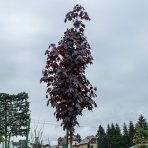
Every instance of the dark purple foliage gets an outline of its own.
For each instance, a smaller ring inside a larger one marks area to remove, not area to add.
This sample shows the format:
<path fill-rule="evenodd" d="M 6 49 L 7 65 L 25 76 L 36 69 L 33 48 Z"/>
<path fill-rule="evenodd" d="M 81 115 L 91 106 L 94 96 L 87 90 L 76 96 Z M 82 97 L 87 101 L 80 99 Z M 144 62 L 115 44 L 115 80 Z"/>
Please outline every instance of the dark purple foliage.
<path fill-rule="evenodd" d="M 47 61 L 45 69 L 43 71 L 43 76 L 40 81 L 47 83 L 47 96 L 48 100 L 47 105 L 50 104 L 57 109 L 54 114 L 57 120 L 62 120 L 62 123 L 63 129 L 68 129 L 72 131 L 74 130 L 74 126 L 78 123 L 77 116 L 82 114 L 83 109 L 87 108 L 88 110 L 92 110 L 93 106 L 98 107 L 94 100 L 91 99 L 96 96 L 96 88 L 93 87 L 87 79 L 85 75 L 85 69 L 87 66 L 87 64 L 92 64 L 93 57 L 91 56 L 90 47 L 83 32 L 84 32 L 85 26 L 81 20 L 90 20 L 89 15 L 85 12 L 83 7 L 79 5 L 76 5 L 73 10 L 66 14 L 65 22 L 69 21 L 73 21 L 73 28 L 68 29 L 64 33 L 64 37 L 62 37 L 57 46 L 54 44 L 49 44 L 49 50 L 46 50 L 45 54 L 47 57 Z"/>

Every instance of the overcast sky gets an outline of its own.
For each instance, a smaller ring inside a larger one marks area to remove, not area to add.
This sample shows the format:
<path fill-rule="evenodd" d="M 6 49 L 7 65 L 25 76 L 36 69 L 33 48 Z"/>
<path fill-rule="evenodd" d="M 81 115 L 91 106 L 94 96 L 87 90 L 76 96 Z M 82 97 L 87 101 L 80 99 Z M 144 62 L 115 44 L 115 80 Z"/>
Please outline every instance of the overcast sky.
<path fill-rule="evenodd" d="M 87 77 L 95 87 L 99 88 L 97 92 L 98 96 L 95 100 L 99 106 L 92 112 L 84 111 L 84 116 L 79 118 L 80 126 L 76 128 L 76 133 L 78 132 L 83 137 L 90 135 L 95 135 L 97 128 L 101 123 L 105 128 L 108 123 L 117 122 L 122 126 L 124 122 L 128 123 L 131 119 L 135 123 L 141 113 L 148 119 L 148 8 L 148 0 L 73 0 L 27 0 L 23 1 L 17 0 L 0 0 L 0 92 L 11 93 L 18 93 L 24 91 L 28 93 L 30 98 L 31 106 L 32 127 L 38 124 L 41 128 L 43 122 L 47 123 L 49 124 L 45 124 L 43 139 L 45 143 L 48 137 L 52 144 L 59 136 L 64 136 L 65 133 L 56 121 L 53 115 L 54 110 L 50 106 L 46 108 L 46 101 L 45 97 L 46 89 L 46 84 L 40 84 L 39 82 L 42 75 L 42 69 L 44 68 L 46 59 L 44 53 L 50 43 L 57 43 L 63 35 L 68 25 L 64 23 L 64 19 L 67 12 L 73 9 L 73 8 L 77 3 L 83 5 L 91 19 L 91 21 L 87 23 L 85 33 L 92 48 L 92 54 L 94 58 L 94 63 L 87 68 Z"/>

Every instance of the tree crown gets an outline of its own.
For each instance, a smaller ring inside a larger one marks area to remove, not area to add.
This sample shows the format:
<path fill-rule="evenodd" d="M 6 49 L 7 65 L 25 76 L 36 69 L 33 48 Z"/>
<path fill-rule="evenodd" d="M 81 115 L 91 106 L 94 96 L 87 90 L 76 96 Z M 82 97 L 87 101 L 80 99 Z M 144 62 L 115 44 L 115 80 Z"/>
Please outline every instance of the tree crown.
<path fill-rule="evenodd" d="M 64 33 L 64 37 L 62 37 L 57 46 L 54 44 L 50 44 L 48 49 L 45 53 L 47 56 L 47 62 L 45 68 L 43 72 L 43 76 L 40 81 L 47 83 L 47 96 L 48 100 L 47 105 L 51 104 L 56 110 L 54 114 L 59 122 L 59 120 L 63 120 L 61 125 L 64 129 L 68 129 L 74 132 L 74 126 L 78 123 L 77 116 L 82 114 L 83 109 L 87 108 L 88 110 L 92 110 L 93 106 L 97 107 L 97 105 L 93 99 L 92 101 L 92 97 L 96 97 L 96 90 L 87 79 L 85 75 L 85 69 L 87 66 L 87 64 L 92 64 L 93 57 L 91 55 L 90 49 L 91 49 L 89 44 L 83 32 L 84 32 L 85 26 L 82 21 L 85 20 L 90 20 L 89 15 L 85 12 L 83 7 L 77 4 L 73 9 L 73 11 L 68 12 L 65 19 L 65 22 L 69 21 L 73 21 L 73 28 L 67 29 Z"/>

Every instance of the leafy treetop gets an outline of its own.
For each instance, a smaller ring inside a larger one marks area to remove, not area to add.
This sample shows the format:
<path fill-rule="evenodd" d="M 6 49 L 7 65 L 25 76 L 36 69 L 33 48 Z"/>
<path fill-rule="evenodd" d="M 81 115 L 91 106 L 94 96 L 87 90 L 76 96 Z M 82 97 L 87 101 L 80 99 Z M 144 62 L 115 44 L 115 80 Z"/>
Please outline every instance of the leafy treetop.
<path fill-rule="evenodd" d="M 74 126 L 78 123 L 77 116 L 82 114 L 83 109 L 87 108 L 88 110 L 92 110 L 94 105 L 96 107 L 98 106 L 92 98 L 97 96 L 95 92 L 97 90 L 90 83 L 87 79 L 85 75 L 85 69 L 87 66 L 87 64 L 92 64 L 93 57 L 91 55 L 90 49 L 91 49 L 89 44 L 85 36 L 84 37 L 84 32 L 85 26 L 82 21 L 85 20 L 90 20 L 90 19 L 86 11 L 85 13 L 83 6 L 77 5 L 73 9 L 73 10 L 66 14 L 65 22 L 69 21 L 73 21 L 73 28 L 67 29 L 64 33 L 64 37 L 62 37 L 57 46 L 54 44 L 50 44 L 48 50 L 46 50 L 45 55 L 47 55 L 47 62 L 44 70 L 43 71 L 43 76 L 40 81 L 47 83 L 47 96 L 48 100 L 47 105 L 51 104 L 56 110 L 54 114 L 57 120 L 62 120 L 62 123 L 63 129 L 68 129 L 72 131 L 74 130 Z"/>

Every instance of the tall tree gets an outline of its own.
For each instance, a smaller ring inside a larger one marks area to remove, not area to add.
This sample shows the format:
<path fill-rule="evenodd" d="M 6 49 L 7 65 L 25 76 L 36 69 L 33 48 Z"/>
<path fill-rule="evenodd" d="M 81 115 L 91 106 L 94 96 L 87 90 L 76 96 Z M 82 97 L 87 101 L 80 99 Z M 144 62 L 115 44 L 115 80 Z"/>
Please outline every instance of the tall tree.
<path fill-rule="evenodd" d="M 111 138 L 110 136 L 111 140 L 111 147 L 115 147 L 116 148 L 116 131 L 115 126 L 112 122 L 111 127 Z"/>
<path fill-rule="evenodd" d="M 106 148 L 107 146 L 107 139 L 106 134 L 104 128 L 100 125 L 99 124 L 98 130 L 96 135 L 97 139 L 97 148 Z"/>
<path fill-rule="evenodd" d="M 121 131 L 119 126 L 116 122 L 115 127 L 115 132 L 116 146 L 117 148 L 121 148 L 122 147 L 122 143 L 121 145 L 122 138 L 121 140 L 122 136 Z"/>
<path fill-rule="evenodd" d="M 86 107 L 88 110 L 92 110 L 94 106 L 97 107 L 97 103 L 91 98 L 96 97 L 96 88 L 93 87 L 85 75 L 85 70 L 88 64 L 92 64 L 93 58 L 90 50 L 91 48 L 84 34 L 85 25 L 83 24 L 83 20 L 90 20 L 89 16 L 83 7 L 77 4 L 73 9 L 73 10 L 67 13 L 65 20 L 65 22 L 69 21 L 73 21 L 73 28 L 67 29 L 64 33 L 64 37 L 62 37 L 57 46 L 54 44 L 50 44 L 49 47 L 50 50 L 46 50 L 45 54 L 47 55 L 47 60 L 45 68 L 43 71 L 43 76 L 40 81 L 47 83 L 47 96 L 48 100 L 47 105 L 50 104 L 57 109 L 54 114 L 56 117 L 57 121 L 62 120 L 62 125 L 64 130 L 66 129 L 70 131 L 71 138 L 74 132 L 74 128 L 78 123 L 77 116 L 80 115 L 82 116 L 82 112 Z"/>
<path fill-rule="evenodd" d="M 128 140 L 129 136 L 128 129 L 126 123 L 124 123 L 123 128 L 123 138 L 122 136 L 123 146 L 124 146 L 128 147 L 129 143 L 129 138 Z"/>
<path fill-rule="evenodd" d="M 129 139 L 128 142 L 129 140 L 129 146 L 130 146 L 134 145 L 133 141 L 134 133 L 135 135 L 135 130 L 134 125 L 132 121 L 130 121 L 129 124 L 128 128 L 129 134 L 128 132 L 129 136 L 128 135 Z"/>
<path fill-rule="evenodd" d="M 147 121 L 142 114 L 139 116 L 138 123 L 140 124 L 141 128 L 146 129 L 148 129 L 148 125 Z"/>
<path fill-rule="evenodd" d="M 145 120 L 143 116 L 139 116 L 141 117 L 139 118 L 137 124 L 136 122 L 135 130 L 135 134 L 133 140 L 134 143 L 137 144 L 143 144 L 148 143 L 148 130 L 146 126 L 147 124 L 146 118 Z"/>
<path fill-rule="evenodd" d="M 107 132 L 106 130 L 107 140 L 108 146 L 109 148 L 112 147 L 117 148 L 116 143 L 117 145 L 116 141 L 117 143 L 116 136 L 116 129 L 114 124 L 112 122 L 112 124 L 107 126 Z"/>
<path fill-rule="evenodd" d="M 133 140 L 134 144 L 138 144 L 142 143 L 142 140 L 140 131 L 141 127 L 139 123 L 136 123 L 135 128 L 135 134 L 133 138 Z"/>
<path fill-rule="evenodd" d="M 16 95 L 12 95 L 3 93 L 0 93 L 0 132 L 5 138 L 5 147 L 7 148 L 9 145 L 11 135 L 12 136 L 18 136 L 18 135 L 22 136 L 26 136 L 28 125 L 29 120 L 30 116 L 29 105 L 28 98 L 28 94 L 24 92 L 23 92 Z"/>
<path fill-rule="evenodd" d="M 116 148 L 120 148 L 121 144 L 120 142 L 121 138 L 121 134 L 119 125 L 116 123 L 115 126 L 112 122 L 111 127 L 110 131 L 111 130 L 110 134 L 111 132 L 110 137 L 110 142 L 111 140 L 110 144 L 111 142 L 111 147 Z"/>
<path fill-rule="evenodd" d="M 111 146 L 111 135 L 112 137 L 111 128 L 109 124 L 108 123 L 106 132 L 107 140 L 107 144 L 108 146 L 106 147 L 110 148 Z"/>

